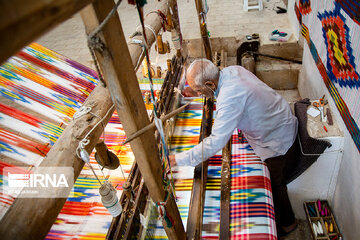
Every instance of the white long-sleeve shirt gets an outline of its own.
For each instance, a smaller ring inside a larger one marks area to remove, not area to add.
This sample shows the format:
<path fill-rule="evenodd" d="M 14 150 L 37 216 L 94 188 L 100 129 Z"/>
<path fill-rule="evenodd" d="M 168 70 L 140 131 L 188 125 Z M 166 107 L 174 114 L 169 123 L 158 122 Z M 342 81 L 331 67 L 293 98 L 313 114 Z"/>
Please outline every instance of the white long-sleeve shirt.
<path fill-rule="evenodd" d="M 278 94 L 271 88 L 260 80 L 253 74 L 240 66 L 231 66 L 223 69 L 220 73 L 217 89 L 215 93 L 216 101 L 216 115 L 210 136 L 206 138 L 199 144 L 192 149 L 175 155 L 177 165 L 182 166 L 195 166 L 212 156 L 222 149 L 230 138 L 235 128 L 240 129 L 255 152 L 263 161 L 272 157 L 284 155 L 294 142 L 297 134 L 297 119 L 292 113 L 289 104 Z"/>

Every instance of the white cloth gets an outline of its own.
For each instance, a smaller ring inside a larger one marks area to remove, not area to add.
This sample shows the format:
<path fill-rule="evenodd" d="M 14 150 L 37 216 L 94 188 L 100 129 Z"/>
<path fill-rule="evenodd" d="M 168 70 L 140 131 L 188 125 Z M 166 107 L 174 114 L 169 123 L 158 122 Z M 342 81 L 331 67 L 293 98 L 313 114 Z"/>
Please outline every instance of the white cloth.
<path fill-rule="evenodd" d="M 294 142 L 297 134 L 297 119 L 292 113 L 289 105 L 282 97 L 260 80 L 253 74 L 240 66 L 231 66 L 221 70 L 217 89 L 215 93 L 216 101 L 216 115 L 211 135 L 203 140 L 203 141 L 192 149 L 175 155 L 176 165 L 183 166 L 195 166 L 212 156 L 222 149 L 230 138 L 235 128 L 241 129 L 244 135 L 255 152 L 263 161 L 272 157 L 284 155 Z"/>

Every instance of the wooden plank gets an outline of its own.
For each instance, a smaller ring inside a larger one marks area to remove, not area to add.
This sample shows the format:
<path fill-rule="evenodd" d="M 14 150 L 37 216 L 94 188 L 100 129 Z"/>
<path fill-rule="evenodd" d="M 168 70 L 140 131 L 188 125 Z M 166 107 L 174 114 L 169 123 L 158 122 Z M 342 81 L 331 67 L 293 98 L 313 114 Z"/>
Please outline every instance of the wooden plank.
<path fill-rule="evenodd" d="M 96 51 L 96 55 L 99 61 L 99 64 L 105 79 L 107 79 L 109 91 L 118 113 L 126 134 L 130 135 L 144 127 L 150 123 L 142 97 L 129 50 L 127 44 L 118 15 L 116 12 L 102 30 L 103 40 L 105 48 L 102 52 Z M 163 188 L 162 171 L 157 147 L 153 131 L 148 131 L 130 143 L 138 165 L 147 187 L 150 195 L 154 202 L 160 202 L 164 201 L 166 193 Z M 174 198 L 170 197 L 166 204 L 167 213 L 174 221 L 174 225 L 169 228 L 164 220 L 163 222 L 165 230 L 169 239 L 184 239 L 185 235 L 184 228 Z M 113 8 L 114 4 L 113 0 L 97 0 L 92 5 L 93 9 L 88 11 L 88 15 L 83 18 L 85 25 L 89 19 L 92 23 L 96 21 L 100 22 L 106 17 L 108 12 Z M 163 6 L 163 12 L 167 14 L 167 7 L 168 1 L 163 1 L 159 7 Z M 155 24 L 154 28 L 160 29 L 161 25 L 160 21 L 154 21 Z M 148 38 L 155 38 L 152 33 L 148 33 Z M 158 19 L 159 18 L 152 13 L 149 17 L 153 16 Z"/>
<path fill-rule="evenodd" d="M 189 206 L 189 210 L 186 236 L 187 234 L 187 239 L 201 239 L 203 217 L 204 203 L 206 184 L 207 178 L 208 162 L 207 160 L 195 167 L 193 184 L 190 204 Z M 204 104 L 201 131 L 199 142 L 204 138 L 211 134 L 212 123 L 213 109 L 213 104 L 214 104 L 212 100 L 206 99 Z"/>
<path fill-rule="evenodd" d="M 58 214 L 65 203 L 66 198 L 22 198 L 22 193 L 21 192 L 0 222 L 0 235 L 2 239 L 44 239 L 52 225 L 55 221 Z M 76 156 L 76 149 L 79 143 L 89 131 L 100 120 L 91 114 L 86 115 L 72 120 L 54 145 L 50 150 L 40 165 L 42 167 L 58 166 L 69 167 L 73 167 L 74 171 L 74 179 L 77 179 L 84 164 L 84 162 Z M 111 99 L 107 89 L 98 85 L 93 91 L 84 105 L 86 107 L 92 107 L 91 112 L 103 118 L 112 105 Z M 89 136 L 90 142 L 86 147 L 86 151 L 90 153 L 94 147 L 96 143 L 103 131 L 102 125 L 100 124 Z M 104 122 L 107 123 L 109 120 L 113 111 L 112 109 L 105 118 Z M 55 193 L 58 188 L 53 188 Z"/>
<path fill-rule="evenodd" d="M 220 224 L 219 239 L 223 239 L 226 240 L 230 239 L 230 200 L 231 178 L 231 169 L 232 147 L 231 149 L 232 143 L 232 136 L 223 149 L 222 152 L 222 161 L 221 182 L 220 215 Z M 221 51 L 221 70 L 227 66 L 227 52 Z"/>
<path fill-rule="evenodd" d="M 94 0 L 10 0 L 12 1 L 2 0 L 0 2 L 0 64 L 24 47 L 60 23 L 68 19 L 69 18 L 81 9 L 93 1 Z"/>
<path fill-rule="evenodd" d="M 208 34 L 206 23 L 202 24 L 203 20 L 201 14 L 203 11 L 204 13 L 203 6 L 203 1 L 201 0 L 195 0 L 195 3 L 198 15 L 198 18 L 200 26 L 200 31 L 204 46 L 206 57 L 208 60 L 212 61 L 212 53 L 211 46 Z"/>
<path fill-rule="evenodd" d="M 230 138 L 229 142 L 225 146 L 222 151 L 222 160 L 221 183 L 221 189 L 220 222 L 220 226 L 219 239 L 226 240 L 230 239 L 230 198 L 231 176 L 231 169 L 230 165 L 231 161 L 231 143 L 232 139 Z"/>

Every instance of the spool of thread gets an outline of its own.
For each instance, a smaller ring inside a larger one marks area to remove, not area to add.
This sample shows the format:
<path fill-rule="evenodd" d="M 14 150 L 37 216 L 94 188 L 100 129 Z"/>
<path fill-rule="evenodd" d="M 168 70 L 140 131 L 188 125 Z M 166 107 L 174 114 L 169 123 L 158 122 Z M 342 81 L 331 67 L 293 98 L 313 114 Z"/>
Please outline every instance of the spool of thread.
<path fill-rule="evenodd" d="M 156 45 L 157 51 L 159 54 L 163 54 L 166 53 L 165 48 L 164 50 L 164 45 L 162 39 L 162 35 L 160 34 L 158 35 L 157 36 L 157 43 Z"/>
<path fill-rule="evenodd" d="M 164 44 L 165 50 L 166 53 L 170 53 L 171 51 L 170 45 L 168 41 L 167 40 Z"/>
<path fill-rule="evenodd" d="M 171 72 L 172 70 L 172 68 L 171 59 L 167 59 L 167 63 L 168 71 Z"/>
<path fill-rule="evenodd" d="M 150 94 L 151 93 L 147 92 L 145 94 L 145 103 L 148 104 L 150 103 Z"/>
<path fill-rule="evenodd" d="M 142 65 L 143 63 L 142 73 L 145 78 L 148 78 L 149 76 L 148 65 L 148 63 L 145 57 L 143 61 Z M 152 77 L 154 76 L 154 70 L 151 66 L 150 68 L 150 72 Z"/>
<path fill-rule="evenodd" d="M 171 38 L 174 46 L 176 50 L 182 49 L 181 48 L 180 37 L 178 33 L 174 28 L 171 32 Z"/>
<path fill-rule="evenodd" d="M 161 71 L 161 67 L 159 66 L 158 65 L 156 69 L 157 71 L 157 77 L 160 78 L 161 78 L 162 72 Z"/>
<path fill-rule="evenodd" d="M 170 13 L 168 13 L 167 17 L 166 15 L 166 20 L 167 22 L 165 26 L 166 30 L 166 31 L 170 32 L 173 28 L 173 26 L 172 17 Z"/>
<path fill-rule="evenodd" d="M 112 186 L 110 182 L 106 182 L 100 187 L 99 192 L 101 196 L 101 200 L 104 206 L 114 218 L 120 215 L 122 211 L 122 207 L 119 202 L 117 197 L 115 188 Z"/>

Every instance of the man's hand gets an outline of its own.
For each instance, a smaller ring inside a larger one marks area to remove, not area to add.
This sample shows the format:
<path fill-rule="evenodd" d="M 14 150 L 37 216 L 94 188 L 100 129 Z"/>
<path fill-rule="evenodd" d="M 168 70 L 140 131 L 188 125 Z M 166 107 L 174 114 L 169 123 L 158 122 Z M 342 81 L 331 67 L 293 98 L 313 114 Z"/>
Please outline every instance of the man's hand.
<path fill-rule="evenodd" d="M 169 155 L 169 158 L 171 167 L 176 166 L 176 164 L 175 155 Z"/>

